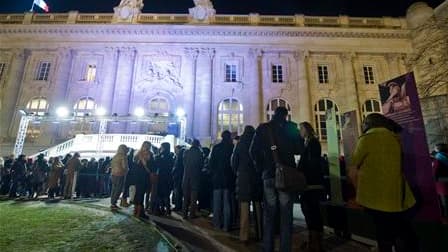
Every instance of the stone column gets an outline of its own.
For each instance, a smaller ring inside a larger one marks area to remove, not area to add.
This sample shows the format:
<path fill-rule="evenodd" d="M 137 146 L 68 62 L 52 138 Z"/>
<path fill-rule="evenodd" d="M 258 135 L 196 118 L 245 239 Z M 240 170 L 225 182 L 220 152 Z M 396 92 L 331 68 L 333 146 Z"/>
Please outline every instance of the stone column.
<path fill-rule="evenodd" d="M 109 115 L 115 113 L 113 105 L 114 97 L 114 93 L 116 80 L 116 76 L 118 71 L 117 67 L 118 65 L 118 49 L 110 47 L 106 48 L 104 57 L 103 68 L 99 70 L 100 76 L 99 84 L 101 91 L 101 97 L 99 103 L 99 105 L 104 107 Z"/>
<path fill-rule="evenodd" d="M 250 110 L 245 109 L 245 118 L 249 118 L 248 124 L 252 125 L 256 127 L 265 120 L 264 115 L 263 87 L 262 84 L 262 60 L 263 52 L 259 49 L 249 49 L 249 63 L 248 67 L 249 71 L 249 79 L 248 81 L 250 93 L 254 95 L 250 98 L 246 100 L 251 102 L 248 106 Z"/>
<path fill-rule="evenodd" d="M 136 51 L 132 48 L 120 48 L 118 55 L 118 59 L 115 84 L 113 98 L 112 113 L 116 113 L 120 116 L 125 116 L 131 113 L 129 105 L 130 103 L 130 95 L 133 77 Z M 126 123 L 122 122 L 113 126 L 112 132 L 121 133 L 125 133 L 126 127 Z"/>
<path fill-rule="evenodd" d="M 2 97 L 3 95 L 3 105 L 1 113 L 0 131 L 2 137 L 14 137 L 17 132 L 12 132 L 12 130 L 17 113 L 17 109 L 16 105 L 20 97 L 18 97 L 21 89 L 22 89 L 24 75 L 25 73 L 26 63 L 31 53 L 28 50 L 18 49 L 13 51 L 12 59 L 10 65 L 7 70 L 8 75 L 5 76 L 8 78 L 5 82 Z"/>
<path fill-rule="evenodd" d="M 400 76 L 401 70 L 400 72 L 399 60 L 399 56 L 396 54 L 387 54 L 385 57 L 387 61 L 388 66 L 390 75 L 388 79 L 396 78 L 396 77 Z"/>
<path fill-rule="evenodd" d="M 193 121 L 194 127 L 194 136 L 197 137 L 204 142 L 204 144 L 211 141 L 211 131 L 212 96 L 213 74 L 213 61 L 215 53 L 215 48 L 202 48 L 199 56 L 197 61 L 196 78 L 197 86 L 196 84 L 195 102 L 194 115 L 195 121 Z"/>
<path fill-rule="evenodd" d="M 50 113 L 54 114 L 55 110 L 60 106 L 64 105 L 69 107 L 73 104 L 65 104 L 67 96 L 67 92 L 70 80 L 70 71 L 71 73 L 73 55 L 72 50 L 67 48 L 60 48 L 58 51 L 58 63 L 55 70 L 55 76 L 53 84 L 51 87 L 52 90 L 51 95 L 49 98 L 50 109 Z"/>
<path fill-rule="evenodd" d="M 356 53 L 345 53 L 341 55 L 341 59 L 343 63 L 345 84 L 346 103 L 345 107 L 349 110 L 356 110 L 360 119 L 361 117 L 360 111 L 359 92 L 358 84 L 356 79 L 355 70 L 353 64 Z M 339 112 L 345 112 L 344 110 Z"/>
<path fill-rule="evenodd" d="M 184 100 L 186 115 L 187 119 L 186 128 L 186 134 L 187 138 L 191 138 L 195 137 L 194 133 L 195 129 L 194 125 L 195 117 L 196 95 L 197 85 L 196 81 L 197 61 L 199 53 L 199 48 L 185 48 L 185 54 L 188 60 L 191 67 L 189 82 L 191 82 L 185 86 L 185 94 L 186 96 Z"/>
<path fill-rule="evenodd" d="M 308 51 L 297 51 L 294 56 L 298 67 L 298 80 L 299 92 L 298 96 L 299 102 L 299 118 L 300 122 L 305 121 L 312 123 L 313 119 L 312 114 L 312 108 L 310 96 L 311 96 L 309 84 L 308 73 L 308 61 L 309 55 Z"/>

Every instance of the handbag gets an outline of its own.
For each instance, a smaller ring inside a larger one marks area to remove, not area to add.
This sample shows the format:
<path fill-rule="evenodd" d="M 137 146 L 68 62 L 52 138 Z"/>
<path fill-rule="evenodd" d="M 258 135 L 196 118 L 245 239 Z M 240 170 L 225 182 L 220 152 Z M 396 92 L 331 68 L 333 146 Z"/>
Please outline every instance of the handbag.
<path fill-rule="evenodd" d="M 278 190 L 288 192 L 303 192 L 306 187 L 306 179 L 303 172 L 299 171 L 296 167 L 292 167 L 285 165 L 281 163 L 278 154 L 278 150 L 272 128 L 269 128 L 269 136 L 271 147 L 272 154 L 275 165 L 275 188 Z"/>

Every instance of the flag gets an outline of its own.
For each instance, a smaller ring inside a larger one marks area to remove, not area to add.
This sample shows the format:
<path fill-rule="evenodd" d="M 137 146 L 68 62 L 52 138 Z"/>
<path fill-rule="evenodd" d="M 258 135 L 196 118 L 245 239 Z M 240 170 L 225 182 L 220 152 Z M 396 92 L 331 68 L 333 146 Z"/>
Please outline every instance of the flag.
<path fill-rule="evenodd" d="M 49 8 L 45 1 L 43 0 L 34 0 L 34 4 L 38 6 L 46 12 L 49 12 Z"/>

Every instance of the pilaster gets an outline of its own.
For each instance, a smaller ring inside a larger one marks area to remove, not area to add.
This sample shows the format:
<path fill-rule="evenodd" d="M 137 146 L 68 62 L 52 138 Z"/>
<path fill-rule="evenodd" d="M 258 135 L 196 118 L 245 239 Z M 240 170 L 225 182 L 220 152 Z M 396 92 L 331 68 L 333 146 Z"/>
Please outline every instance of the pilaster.
<path fill-rule="evenodd" d="M 250 109 L 248 113 L 253 114 L 249 117 L 247 116 L 244 118 L 249 118 L 250 120 L 249 124 L 255 127 L 264 121 L 264 104 L 263 97 L 262 74 L 262 66 L 263 50 L 256 48 L 251 48 L 248 53 L 249 58 L 248 67 L 249 71 L 249 75 L 250 79 L 246 81 L 248 81 L 250 86 L 251 94 L 253 94 L 253 99 L 249 98 L 247 103 L 250 104 Z"/>
<path fill-rule="evenodd" d="M 296 61 L 298 69 L 298 80 L 299 92 L 298 97 L 300 106 L 299 107 L 299 117 L 300 121 L 306 121 L 312 123 L 312 111 L 311 98 L 310 100 L 311 95 L 310 91 L 308 73 L 308 66 L 309 52 L 301 50 L 295 52 L 294 57 Z"/>
<path fill-rule="evenodd" d="M 196 82 L 197 60 L 200 52 L 198 48 L 185 48 L 184 51 L 186 57 L 191 68 L 191 74 L 188 76 L 191 76 L 190 80 L 188 80 L 191 84 L 186 86 L 190 87 L 186 92 L 185 105 L 186 103 L 186 115 L 187 119 L 186 128 L 186 136 L 190 138 L 194 138 L 196 136 L 194 135 L 195 127 L 194 122 L 196 118 L 195 117 L 196 97 L 197 84 Z"/>

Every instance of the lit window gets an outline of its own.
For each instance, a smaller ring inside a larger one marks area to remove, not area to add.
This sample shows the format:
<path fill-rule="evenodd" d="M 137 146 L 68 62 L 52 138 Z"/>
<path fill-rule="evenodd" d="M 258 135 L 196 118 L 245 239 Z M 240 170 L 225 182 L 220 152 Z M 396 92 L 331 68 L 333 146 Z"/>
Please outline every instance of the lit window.
<path fill-rule="evenodd" d="M 225 64 L 225 82 L 237 82 L 237 65 L 233 64 Z"/>
<path fill-rule="evenodd" d="M 282 83 L 284 82 L 283 75 L 283 69 L 282 65 L 272 65 L 272 82 L 275 83 Z"/>
<path fill-rule="evenodd" d="M 47 111 L 48 109 L 48 105 L 49 105 L 46 99 L 42 97 L 36 97 L 38 98 L 34 98 L 29 101 L 26 106 L 26 109 L 28 113 L 32 113 L 39 116 L 43 116 Z"/>
<path fill-rule="evenodd" d="M 288 112 L 288 120 L 291 120 L 291 108 L 287 101 L 284 100 L 279 98 L 275 98 L 277 99 L 272 99 L 269 103 L 266 110 L 266 115 L 267 121 L 270 121 L 272 119 L 276 109 L 279 107 L 283 107 L 287 108 Z"/>
<path fill-rule="evenodd" d="M 149 103 L 149 111 L 152 113 L 156 113 L 160 115 L 168 115 L 170 110 L 170 108 L 168 100 L 162 97 L 158 97 L 151 99 Z"/>
<path fill-rule="evenodd" d="M 96 65 L 90 65 L 90 63 L 87 67 L 85 75 L 85 81 L 90 82 L 94 82 L 96 80 L 96 76 L 97 70 Z"/>
<path fill-rule="evenodd" d="M 315 106 L 315 128 L 319 136 L 320 140 L 326 140 L 327 138 L 326 112 L 334 106 L 336 113 L 336 117 L 337 129 L 338 139 L 342 138 L 341 137 L 340 127 L 341 123 L 341 119 L 338 107 L 334 102 L 328 99 L 322 99 L 318 101 L 318 102 Z"/>
<path fill-rule="evenodd" d="M 363 69 L 364 76 L 365 82 L 365 84 L 375 84 L 374 69 L 374 67 L 372 66 L 364 66 Z"/>
<path fill-rule="evenodd" d="M 329 83 L 329 79 L 328 66 L 326 65 L 318 65 L 318 76 L 319 84 L 327 84 Z"/>
<path fill-rule="evenodd" d="M 50 62 L 40 62 L 38 67 L 38 71 L 37 71 L 35 80 L 42 81 L 46 81 L 48 80 L 51 64 Z"/>
<path fill-rule="evenodd" d="M 0 80 L 1 82 L 5 73 L 6 67 L 6 63 L 0 63 Z"/>
<path fill-rule="evenodd" d="M 219 104 L 218 115 L 218 134 L 220 135 L 223 131 L 227 130 L 231 132 L 235 132 L 241 134 L 243 130 L 244 119 L 243 116 L 243 106 L 237 99 L 233 98 L 229 98 L 224 100 Z"/>
<path fill-rule="evenodd" d="M 93 114 L 97 106 L 93 98 L 88 97 L 84 97 L 84 98 L 79 99 L 77 103 L 74 106 L 74 112 L 75 116 L 84 116 L 89 114 Z"/>
<path fill-rule="evenodd" d="M 371 100 L 367 100 L 363 105 L 362 107 L 363 117 L 364 118 L 368 115 L 374 113 L 381 113 L 381 109 L 380 102 L 376 100 L 372 99 Z"/>

